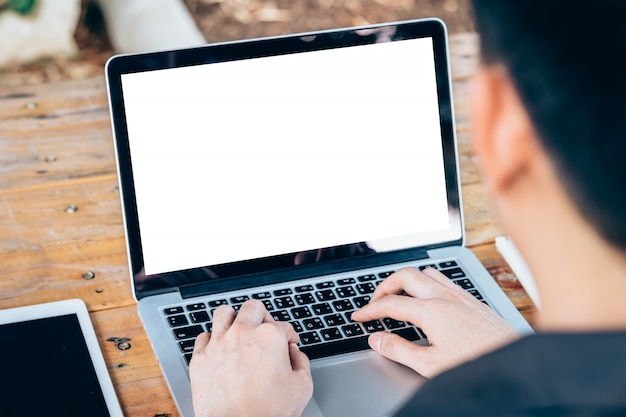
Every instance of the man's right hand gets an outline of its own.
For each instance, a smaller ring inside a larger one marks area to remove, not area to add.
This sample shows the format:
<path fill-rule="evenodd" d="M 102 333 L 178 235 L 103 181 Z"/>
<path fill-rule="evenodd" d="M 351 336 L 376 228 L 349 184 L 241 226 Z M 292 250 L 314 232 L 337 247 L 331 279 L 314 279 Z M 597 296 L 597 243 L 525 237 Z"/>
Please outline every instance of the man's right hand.
<path fill-rule="evenodd" d="M 372 334 L 369 339 L 370 346 L 385 357 L 408 366 L 424 376 L 429 378 L 469 360 L 473 359 L 512 341 L 520 337 L 518 332 L 490 308 L 476 299 L 437 270 L 427 269 L 421 272 L 414 268 L 404 268 L 389 277 L 378 286 L 369 304 L 352 314 L 352 318 L 357 321 L 366 321 L 388 317 L 411 323 L 421 328 L 428 337 L 431 346 L 422 346 L 408 341 L 392 333 L 380 332 Z"/>

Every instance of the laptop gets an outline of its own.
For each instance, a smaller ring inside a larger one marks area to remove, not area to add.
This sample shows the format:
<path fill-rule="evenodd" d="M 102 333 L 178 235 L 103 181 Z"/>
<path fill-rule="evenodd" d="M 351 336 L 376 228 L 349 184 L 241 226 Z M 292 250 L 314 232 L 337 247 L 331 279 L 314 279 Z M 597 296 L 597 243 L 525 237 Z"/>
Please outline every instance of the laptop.
<path fill-rule="evenodd" d="M 310 358 L 315 390 L 304 416 L 390 416 L 424 381 L 423 377 L 368 350 L 367 336 L 374 331 L 392 331 L 418 343 L 429 344 L 423 331 L 411 324 L 387 318 L 366 323 L 353 323 L 350 313 L 368 302 L 377 285 L 397 269 L 436 267 L 523 332 L 532 330 L 474 255 L 465 247 L 446 29 L 442 20 L 427 19 L 214 44 L 198 48 L 112 57 L 106 71 L 132 284 L 140 315 L 177 406 L 184 417 L 193 416 L 188 367 L 195 336 L 211 329 L 213 310 L 224 303 L 237 309 L 248 299 L 260 299 L 276 320 L 289 321 L 300 335 L 300 347 Z"/>
<path fill-rule="evenodd" d="M 0 381 L 0 394 L 3 415 L 28 417 L 51 416 L 78 417 L 88 416 L 101 417 L 124 417 L 117 398 L 85 304 L 82 300 L 71 299 L 40 304 L 0 310 L 0 363 L 2 370 Z"/>

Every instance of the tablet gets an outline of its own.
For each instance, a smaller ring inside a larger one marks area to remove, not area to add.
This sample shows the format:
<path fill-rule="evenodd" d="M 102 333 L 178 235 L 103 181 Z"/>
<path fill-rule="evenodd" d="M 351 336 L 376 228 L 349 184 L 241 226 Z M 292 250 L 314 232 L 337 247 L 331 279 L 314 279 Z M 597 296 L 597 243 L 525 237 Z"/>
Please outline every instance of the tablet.
<path fill-rule="evenodd" d="M 36 416 L 91 417 L 119 417 L 123 415 L 102 355 L 85 303 L 81 300 L 75 299 L 9 309 L 0 311 L 0 401 L 3 415 L 26 417 Z"/>

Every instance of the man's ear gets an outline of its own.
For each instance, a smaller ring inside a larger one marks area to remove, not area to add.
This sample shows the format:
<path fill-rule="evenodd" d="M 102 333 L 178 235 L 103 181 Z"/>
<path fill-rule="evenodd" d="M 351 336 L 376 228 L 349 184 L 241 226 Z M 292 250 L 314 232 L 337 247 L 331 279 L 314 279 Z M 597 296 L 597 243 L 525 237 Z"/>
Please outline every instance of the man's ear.
<path fill-rule="evenodd" d="M 504 69 L 498 66 L 483 66 L 479 67 L 473 81 L 471 103 L 474 153 L 479 157 L 479 164 L 485 181 L 492 191 L 499 192 L 504 192 L 510 187 L 514 185 L 519 176 L 526 173 L 535 156 L 537 150 L 537 143 L 533 128 L 527 113 L 509 77 Z"/>

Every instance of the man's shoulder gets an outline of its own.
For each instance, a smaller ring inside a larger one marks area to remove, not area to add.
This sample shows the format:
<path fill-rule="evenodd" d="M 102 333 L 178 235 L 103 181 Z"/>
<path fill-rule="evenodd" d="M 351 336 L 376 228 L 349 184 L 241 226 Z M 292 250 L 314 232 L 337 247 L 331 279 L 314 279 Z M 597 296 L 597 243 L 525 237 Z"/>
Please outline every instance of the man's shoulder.
<path fill-rule="evenodd" d="M 626 415 L 626 358 L 626 333 L 546 334 L 530 336 L 443 374 L 425 384 L 397 416 L 402 417 L 414 415 L 420 410 L 424 415 L 487 416 L 566 415 L 580 415 L 612 415 L 612 411 L 618 410 Z"/>

